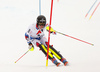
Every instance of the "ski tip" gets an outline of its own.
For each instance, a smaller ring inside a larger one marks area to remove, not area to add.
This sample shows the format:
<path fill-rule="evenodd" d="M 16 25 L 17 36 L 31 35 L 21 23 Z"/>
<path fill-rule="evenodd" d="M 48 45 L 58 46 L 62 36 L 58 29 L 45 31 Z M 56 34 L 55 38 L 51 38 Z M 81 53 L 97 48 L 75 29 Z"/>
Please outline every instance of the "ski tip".
<path fill-rule="evenodd" d="M 57 68 L 60 64 L 59 62 L 57 65 Z"/>
<path fill-rule="evenodd" d="M 66 66 L 68 63 L 69 62 L 65 62 L 64 66 Z"/>

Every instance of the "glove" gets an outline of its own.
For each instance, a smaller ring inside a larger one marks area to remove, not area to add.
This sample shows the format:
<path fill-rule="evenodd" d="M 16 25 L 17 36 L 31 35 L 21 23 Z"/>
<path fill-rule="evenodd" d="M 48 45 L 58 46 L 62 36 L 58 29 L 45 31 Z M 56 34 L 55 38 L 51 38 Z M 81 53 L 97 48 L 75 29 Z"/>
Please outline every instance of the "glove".
<path fill-rule="evenodd" d="M 56 35 L 56 31 L 52 29 L 54 28 L 51 27 L 50 32 L 51 33 L 55 35 Z M 47 25 L 46 30 L 49 31 L 49 26 L 48 27 Z"/>
<path fill-rule="evenodd" d="M 34 45 L 33 47 L 32 43 L 29 43 L 29 47 L 28 47 L 30 51 L 33 51 L 34 49 Z"/>

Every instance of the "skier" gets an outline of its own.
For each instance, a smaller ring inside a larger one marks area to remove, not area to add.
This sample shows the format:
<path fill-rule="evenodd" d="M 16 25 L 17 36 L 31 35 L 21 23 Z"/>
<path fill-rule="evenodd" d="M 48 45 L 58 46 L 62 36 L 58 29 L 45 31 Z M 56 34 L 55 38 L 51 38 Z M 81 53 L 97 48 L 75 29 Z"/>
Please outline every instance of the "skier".
<path fill-rule="evenodd" d="M 28 48 L 33 51 L 34 49 L 34 45 L 40 48 L 41 51 L 46 55 L 47 55 L 47 50 L 48 42 L 44 34 L 44 30 L 47 29 L 48 32 L 49 28 L 48 30 L 49 26 L 46 24 L 46 20 L 45 16 L 41 15 L 40 14 L 37 18 L 37 23 L 35 24 L 30 25 L 28 29 L 25 34 L 25 39 L 26 39 L 29 46 Z M 63 64 L 64 62 L 65 67 L 66 66 L 68 62 L 52 45 L 49 45 L 49 51 L 50 51 L 48 55 L 48 58 L 57 66 L 61 65 L 60 64 L 55 58 L 55 57 L 61 61 Z M 55 34 L 57 33 L 53 30 L 50 30 L 50 33 Z"/>

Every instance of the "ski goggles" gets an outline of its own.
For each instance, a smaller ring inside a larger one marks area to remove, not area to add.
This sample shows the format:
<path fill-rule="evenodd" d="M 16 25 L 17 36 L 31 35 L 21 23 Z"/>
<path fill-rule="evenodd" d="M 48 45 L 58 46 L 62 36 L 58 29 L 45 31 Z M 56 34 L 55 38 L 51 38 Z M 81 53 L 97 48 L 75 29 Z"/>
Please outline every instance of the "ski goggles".
<path fill-rule="evenodd" d="M 40 23 L 37 25 L 41 26 L 45 26 L 45 23 Z"/>

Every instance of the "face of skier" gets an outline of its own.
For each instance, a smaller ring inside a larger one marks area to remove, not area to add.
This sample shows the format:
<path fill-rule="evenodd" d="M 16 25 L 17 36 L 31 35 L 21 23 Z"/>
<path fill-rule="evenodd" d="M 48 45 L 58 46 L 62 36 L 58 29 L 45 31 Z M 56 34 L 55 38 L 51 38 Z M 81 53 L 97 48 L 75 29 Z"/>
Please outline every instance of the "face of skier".
<path fill-rule="evenodd" d="M 44 28 L 45 24 L 46 23 L 39 23 L 38 27 L 41 29 Z"/>

